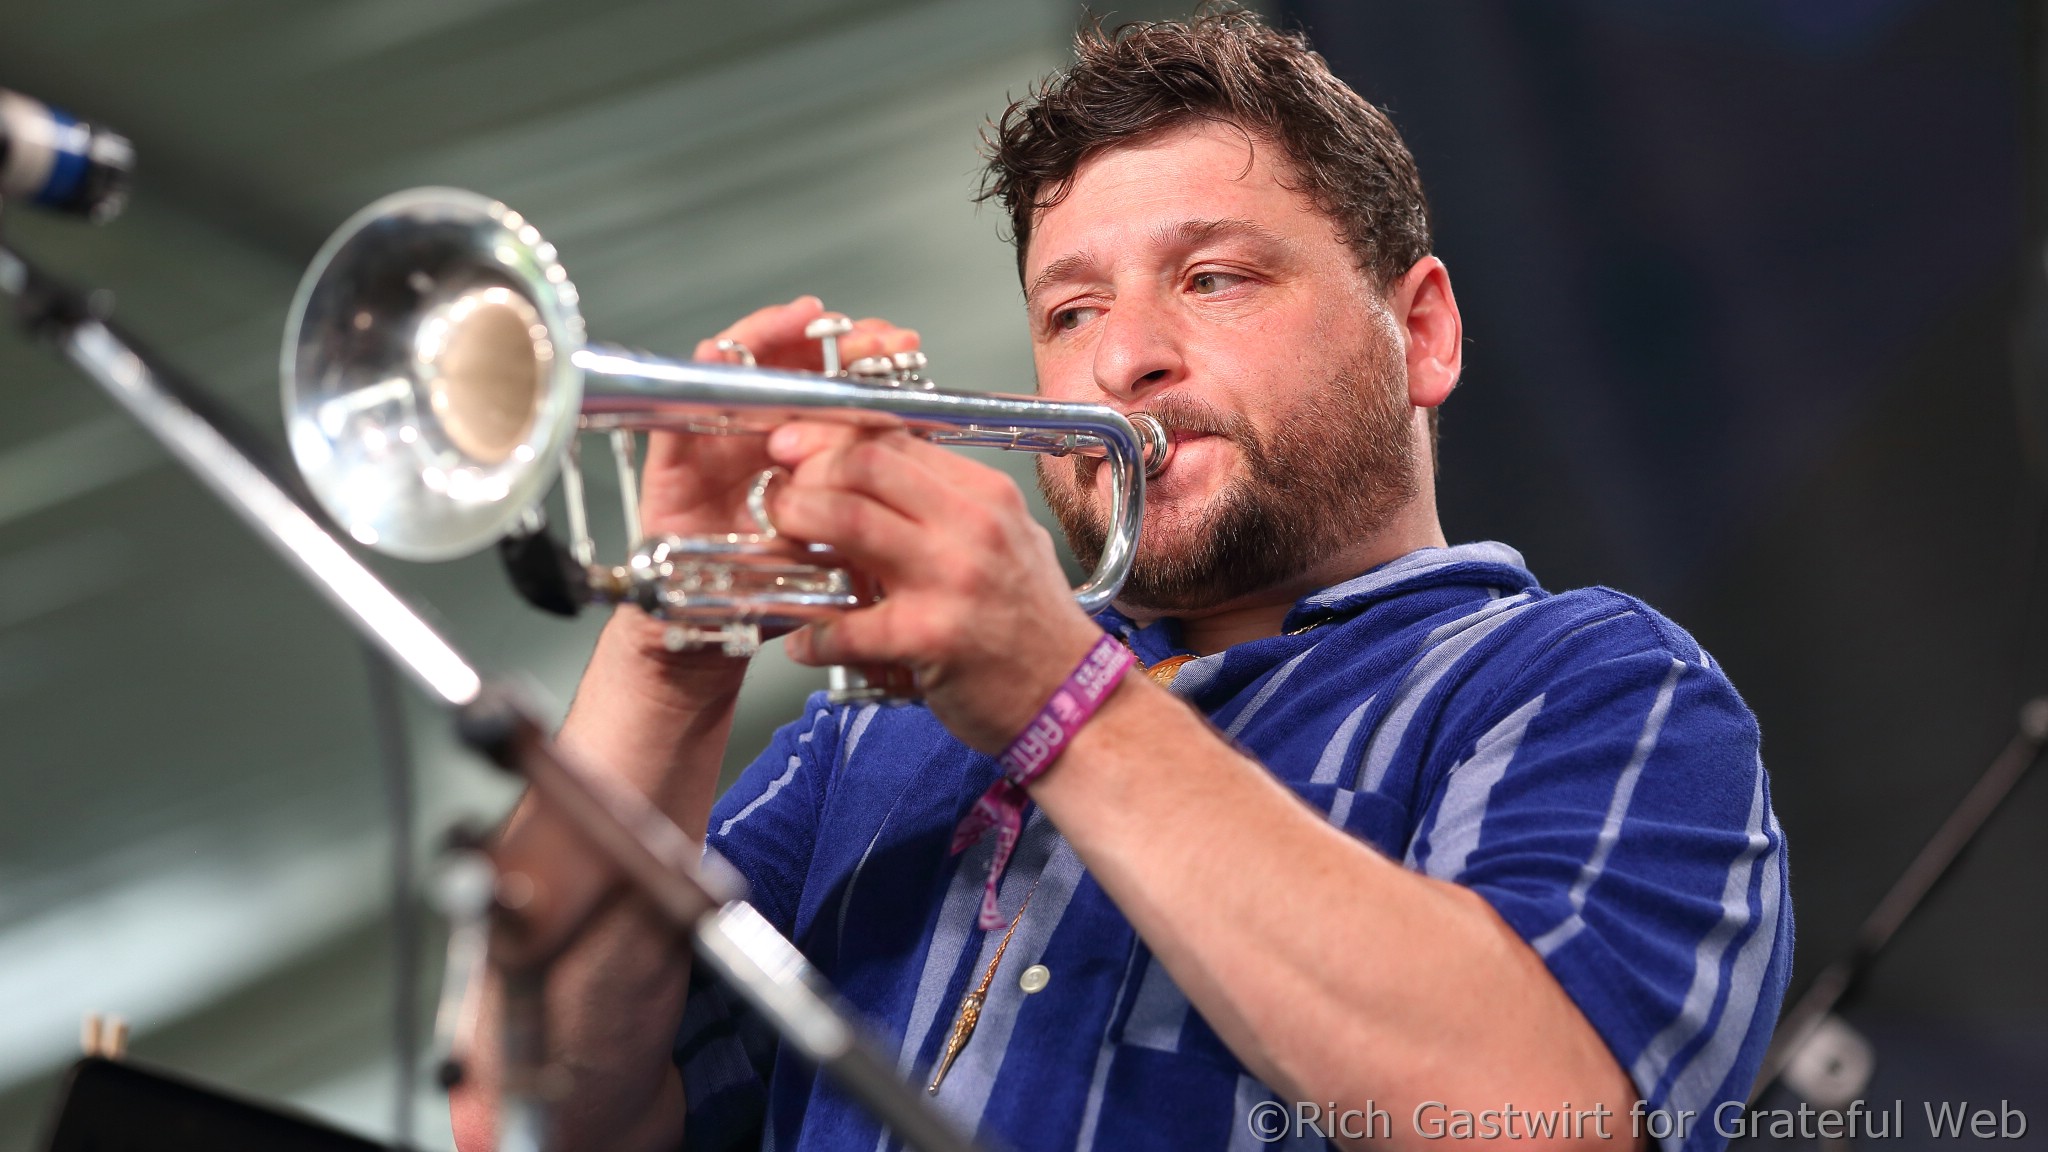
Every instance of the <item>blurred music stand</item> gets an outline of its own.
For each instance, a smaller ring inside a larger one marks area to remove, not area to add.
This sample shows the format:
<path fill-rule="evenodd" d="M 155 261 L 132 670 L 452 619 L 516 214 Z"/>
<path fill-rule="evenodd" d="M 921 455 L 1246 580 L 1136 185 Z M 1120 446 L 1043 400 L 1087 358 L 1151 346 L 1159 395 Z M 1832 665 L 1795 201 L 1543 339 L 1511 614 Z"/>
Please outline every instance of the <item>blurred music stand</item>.
<path fill-rule="evenodd" d="M 69 1069 L 43 1147 L 49 1152 L 389 1152 L 386 1145 L 375 1143 L 308 1118 L 236 1098 L 190 1081 L 130 1063 L 94 1056 L 80 1060 Z"/>

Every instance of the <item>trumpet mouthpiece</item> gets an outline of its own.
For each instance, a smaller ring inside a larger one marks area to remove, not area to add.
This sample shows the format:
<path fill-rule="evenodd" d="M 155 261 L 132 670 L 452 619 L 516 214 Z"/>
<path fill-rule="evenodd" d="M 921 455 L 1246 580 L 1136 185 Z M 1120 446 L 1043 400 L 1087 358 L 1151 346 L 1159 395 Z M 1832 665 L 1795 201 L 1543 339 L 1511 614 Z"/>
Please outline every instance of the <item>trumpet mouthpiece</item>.
<path fill-rule="evenodd" d="M 1128 418 L 1139 438 L 1145 474 L 1148 479 L 1156 477 L 1165 468 L 1173 453 L 1173 443 L 1162 422 L 1150 413 L 1139 412 L 1130 414 Z"/>

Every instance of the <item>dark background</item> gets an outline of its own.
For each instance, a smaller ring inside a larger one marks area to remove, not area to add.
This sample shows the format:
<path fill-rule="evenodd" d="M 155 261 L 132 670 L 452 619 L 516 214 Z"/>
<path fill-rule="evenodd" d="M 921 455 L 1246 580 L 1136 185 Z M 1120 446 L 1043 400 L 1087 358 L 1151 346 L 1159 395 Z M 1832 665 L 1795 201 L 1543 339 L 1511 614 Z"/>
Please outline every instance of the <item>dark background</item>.
<path fill-rule="evenodd" d="M 2041 360 L 2039 343 L 2016 338 L 2042 273 L 2028 160 L 2036 14 L 2018 3 L 1906 0 L 1628 3 L 1621 0 L 1412 4 L 1303 0 L 1283 6 L 1347 80 L 1390 112 L 1416 154 L 1470 335 L 1466 378 L 1444 413 L 1441 500 L 1448 535 L 1514 542 L 1549 587 L 1613 584 L 1678 618 L 1723 664 L 1760 718 L 1775 804 L 1788 835 L 1798 931 L 1795 991 L 1848 946 L 1854 928 L 2011 734 L 2020 701 L 2048 689 L 2041 630 L 2043 507 L 2018 417 Z M 1873 1100 L 1905 1099 L 1913 1133 L 1920 1099 L 2009 1097 L 2031 1111 L 2030 1141 L 2048 1140 L 2048 781 L 2030 779 L 1881 961 L 1850 1018 L 1878 1044 Z"/>

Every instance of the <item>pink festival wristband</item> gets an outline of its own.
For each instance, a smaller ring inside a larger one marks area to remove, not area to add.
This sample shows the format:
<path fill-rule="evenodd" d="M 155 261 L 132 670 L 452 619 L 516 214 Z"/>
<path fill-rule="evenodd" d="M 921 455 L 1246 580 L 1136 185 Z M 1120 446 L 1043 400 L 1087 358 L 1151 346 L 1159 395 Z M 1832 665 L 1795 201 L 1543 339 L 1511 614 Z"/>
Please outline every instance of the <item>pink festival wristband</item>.
<path fill-rule="evenodd" d="M 950 853 L 959 854 L 993 828 L 997 838 L 977 921 L 984 931 L 1005 927 L 997 905 L 998 886 L 1021 831 L 1023 810 L 1029 799 L 1024 789 L 1048 769 L 1134 664 L 1133 654 L 1113 637 L 1104 634 L 1045 705 L 999 757 L 1003 773 L 977 801 L 955 829 Z"/>

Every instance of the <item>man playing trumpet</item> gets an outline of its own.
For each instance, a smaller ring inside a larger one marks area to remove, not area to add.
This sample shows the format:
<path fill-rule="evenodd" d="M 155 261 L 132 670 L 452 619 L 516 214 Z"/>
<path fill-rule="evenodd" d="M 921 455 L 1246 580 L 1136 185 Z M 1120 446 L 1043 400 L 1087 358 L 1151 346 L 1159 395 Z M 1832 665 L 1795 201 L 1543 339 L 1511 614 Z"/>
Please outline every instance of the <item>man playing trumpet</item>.
<path fill-rule="evenodd" d="M 959 1126 L 1021 1150 L 1428 1144 L 1437 1137 L 1701 1149 L 1722 1143 L 1700 1116 L 1746 1094 L 1785 989 L 1792 937 L 1784 854 L 1750 715 L 1717 666 L 1688 635 L 1640 602 L 1603 589 L 1549 594 L 1503 544 L 1447 545 L 1434 508 L 1435 411 L 1460 379 L 1463 330 L 1411 157 L 1390 123 L 1294 38 L 1223 12 L 1081 39 L 1076 64 L 1009 109 L 991 129 L 987 193 L 1010 213 L 1041 394 L 1156 415 L 1173 436 L 1172 460 L 1149 484 L 1137 563 L 1114 609 L 1091 620 L 1076 607 L 1049 536 L 1005 475 L 907 434 L 794 422 L 765 438 L 652 435 L 642 502 L 648 533 L 732 531 L 751 479 L 770 462 L 790 471 L 768 500 L 781 534 L 833 546 L 887 589 L 884 601 L 788 637 L 798 662 L 907 665 L 926 696 L 918 708 L 808 706 L 722 798 L 713 792 L 746 661 L 664 647 L 660 622 L 623 610 L 604 631 L 561 738 L 593 763 L 611 766 L 740 869 L 758 910 L 807 954 Z M 620 906 L 555 967 L 551 1029 L 576 1090 L 557 1109 L 564 1141 L 577 1147 L 875 1149 L 877 1124 L 795 1057 L 780 1058 L 649 914 Z M 1102 548 L 1108 483 L 1098 461 L 1041 458 L 1039 484 L 1084 565 Z M 815 298 L 754 312 L 721 334 L 770 366 L 818 369 Z M 847 359 L 915 348 L 916 333 L 866 320 L 841 339 Z M 489 1069 L 455 1101 L 459 1143 L 489 1140 Z M 506 835 L 564 835 L 531 810 Z"/>

